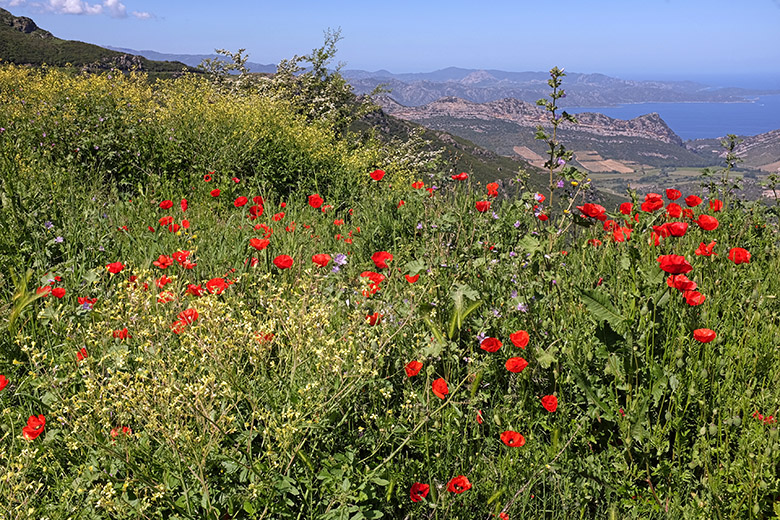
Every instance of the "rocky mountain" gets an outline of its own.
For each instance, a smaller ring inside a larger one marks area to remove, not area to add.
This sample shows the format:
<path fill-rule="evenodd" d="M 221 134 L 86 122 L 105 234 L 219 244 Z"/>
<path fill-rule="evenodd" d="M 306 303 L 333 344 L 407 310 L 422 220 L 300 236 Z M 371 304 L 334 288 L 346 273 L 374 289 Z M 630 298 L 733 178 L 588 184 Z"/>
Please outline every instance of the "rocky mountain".
<path fill-rule="evenodd" d="M 82 42 L 59 39 L 49 32 L 38 27 L 34 21 L 27 17 L 17 17 L 8 11 L 0 8 L 0 57 L 3 61 L 23 65 L 39 65 L 44 64 L 62 67 L 68 65 L 87 71 L 97 71 L 112 68 L 123 70 L 133 69 L 162 74 L 178 74 L 187 66 L 180 62 L 153 61 L 136 55 L 109 50 L 95 45 Z"/>
<path fill-rule="evenodd" d="M 741 136 L 742 142 L 736 147 L 735 152 L 742 160 L 740 167 L 753 169 L 768 173 L 780 173 L 780 130 L 775 130 L 753 136 Z M 719 139 L 700 139 L 687 142 L 686 146 L 697 153 L 706 156 L 716 157 L 722 161 L 726 154 Z"/>
<path fill-rule="evenodd" d="M 559 128 L 559 137 L 574 154 L 579 166 L 591 172 L 633 173 L 660 167 L 679 166 L 702 167 L 715 164 L 720 160 L 712 155 L 700 154 L 685 146 L 681 138 L 673 132 L 657 113 L 649 114 L 629 120 L 620 120 L 596 113 L 576 114 L 579 124 L 563 123 Z M 549 129 L 549 114 L 537 105 L 511 98 L 482 103 L 477 103 L 454 97 L 446 97 L 421 106 L 405 106 L 387 95 L 376 98 L 377 103 L 388 113 L 396 117 L 418 123 L 430 128 L 452 133 L 502 155 L 524 159 L 536 166 L 542 166 L 547 146 L 534 138 L 538 125 Z"/>
<path fill-rule="evenodd" d="M 549 94 L 548 73 L 540 72 L 511 72 L 496 70 L 483 70 L 448 68 L 428 73 L 404 74 L 393 74 L 384 70 L 373 72 L 358 70 L 346 70 L 341 72 L 350 82 L 357 93 L 369 93 L 378 85 L 385 85 L 395 100 L 406 106 L 424 105 L 445 97 L 456 97 L 478 103 L 482 103 L 507 98 L 513 98 L 533 103 Z M 558 101 L 562 107 L 583 106 L 612 106 L 620 104 L 652 102 L 737 102 L 744 101 L 746 97 L 780 92 L 733 88 L 713 88 L 703 84 L 689 81 L 639 81 L 625 80 L 600 74 L 567 73 L 565 89 L 566 97 Z"/>

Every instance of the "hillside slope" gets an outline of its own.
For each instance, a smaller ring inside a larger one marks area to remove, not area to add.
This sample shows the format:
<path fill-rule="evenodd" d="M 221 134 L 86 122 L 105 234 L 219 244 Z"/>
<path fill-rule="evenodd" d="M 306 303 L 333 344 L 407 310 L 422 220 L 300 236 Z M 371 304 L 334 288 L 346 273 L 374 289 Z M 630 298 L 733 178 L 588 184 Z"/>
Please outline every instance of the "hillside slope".
<path fill-rule="evenodd" d="M 40 28 L 33 20 L 27 17 L 17 17 L 8 11 L 0 8 L 0 58 L 7 62 L 24 65 L 40 65 L 44 64 L 62 67 L 68 65 L 94 70 L 114 68 L 125 70 L 134 69 L 157 73 L 177 73 L 189 68 L 181 62 L 153 61 L 143 57 L 110 50 L 88 43 L 57 38 L 50 32 Z"/>

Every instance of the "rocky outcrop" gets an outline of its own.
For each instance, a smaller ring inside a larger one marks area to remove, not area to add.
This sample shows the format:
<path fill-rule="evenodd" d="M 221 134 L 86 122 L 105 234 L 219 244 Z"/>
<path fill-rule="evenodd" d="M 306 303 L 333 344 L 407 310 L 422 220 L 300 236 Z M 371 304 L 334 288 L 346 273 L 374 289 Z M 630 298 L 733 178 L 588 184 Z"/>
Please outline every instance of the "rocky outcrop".
<path fill-rule="evenodd" d="M 455 97 L 444 97 L 431 103 L 416 107 L 405 107 L 385 95 L 382 99 L 376 100 L 390 115 L 424 124 L 429 120 L 442 117 L 465 120 L 506 120 L 521 126 L 534 128 L 538 126 L 549 127 L 549 113 L 537 105 L 511 98 L 483 103 L 476 103 Z M 575 125 L 566 122 L 561 125 L 561 129 L 570 129 L 602 136 L 617 136 L 645 138 L 682 146 L 683 140 L 675 134 L 657 113 L 648 114 L 629 120 L 620 120 L 596 113 L 581 113 L 576 116 L 579 124 Z"/>
<path fill-rule="evenodd" d="M 49 32 L 39 28 L 31 18 L 21 16 L 17 17 L 11 13 L 3 9 L 0 9 L 0 23 L 8 26 L 20 32 L 27 34 L 33 34 L 36 36 L 43 38 L 50 38 L 54 36 Z"/>

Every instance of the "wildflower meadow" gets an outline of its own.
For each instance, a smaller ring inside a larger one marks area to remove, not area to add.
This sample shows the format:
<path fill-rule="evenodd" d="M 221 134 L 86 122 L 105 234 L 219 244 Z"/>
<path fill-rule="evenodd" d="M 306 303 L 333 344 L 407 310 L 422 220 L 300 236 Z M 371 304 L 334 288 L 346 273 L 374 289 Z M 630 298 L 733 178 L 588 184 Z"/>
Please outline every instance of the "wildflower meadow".
<path fill-rule="evenodd" d="M 297 97 L 292 74 L 284 87 L 265 77 L 236 89 L 193 74 L 154 83 L 140 74 L 84 75 L 3 65 L 0 69 L 0 317 L 0 517 L 11 519 L 273 519 L 770 518 L 780 515 L 780 301 L 777 203 L 743 201 L 728 177 L 690 192 L 671 185 L 649 193 L 628 192 L 618 205 L 598 200 L 586 176 L 574 169 L 556 133 L 562 73 L 553 68 L 548 109 L 554 124 L 537 135 L 552 144 L 546 172 L 520 171 L 484 183 L 435 159 L 422 163 L 372 134 L 312 111 L 312 99 Z"/>

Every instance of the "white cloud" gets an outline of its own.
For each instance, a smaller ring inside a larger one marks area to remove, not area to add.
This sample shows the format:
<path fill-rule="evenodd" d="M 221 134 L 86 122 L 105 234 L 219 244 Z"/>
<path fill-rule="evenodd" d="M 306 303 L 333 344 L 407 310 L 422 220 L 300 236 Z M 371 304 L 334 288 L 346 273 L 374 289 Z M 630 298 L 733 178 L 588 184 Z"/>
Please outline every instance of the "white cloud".
<path fill-rule="evenodd" d="M 118 18 L 127 18 L 126 6 L 117 0 L 104 0 L 103 5 L 109 12 L 111 17 Z"/>
<path fill-rule="evenodd" d="M 49 0 L 47 5 L 45 6 L 47 10 L 52 11 L 58 14 L 89 15 L 95 15 L 103 13 L 103 6 L 99 4 L 90 4 L 83 0 Z"/>
<path fill-rule="evenodd" d="M 104 14 L 116 18 L 128 18 L 127 7 L 119 0 L 104 0 L 100 2 L 91 3 L 86 0 L 46 0 L 41 2 L 25 0 L 0 0 L 0 4 L 6 5 L 10 7 L 14 7 L 26 4 L 41 10 L 58 14 L 85 15 L 97 15 Z M 131 13 L 135 18 L 144 20 L 154 18 L 153 14 L 147 12 L 133 11 Z"/>

